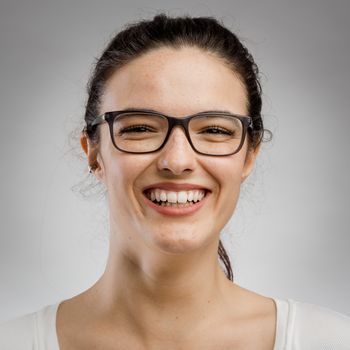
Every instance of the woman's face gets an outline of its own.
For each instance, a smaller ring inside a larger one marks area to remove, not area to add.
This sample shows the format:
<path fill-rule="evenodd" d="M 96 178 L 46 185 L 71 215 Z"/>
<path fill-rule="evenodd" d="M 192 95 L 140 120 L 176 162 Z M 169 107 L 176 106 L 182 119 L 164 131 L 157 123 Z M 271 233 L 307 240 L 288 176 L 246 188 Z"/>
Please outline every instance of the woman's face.
<path fill-rule="evenodd" d="M 197 154 L 191 147 L 180 127 L 174 128 L 165 146 L 155 153 L 143 154 L 131 154 L 120 152 L 112 144 L 107 123 L 100 125 L 101 131 L 101 138 L 98 148 L 96 176 L 104 183 L 108 191 L 112 232 L 118 236 L 119 245 L 132 247 L 136 242 L 139 250 L 142 246 L 174 254 L 189 252 L 209 244 L 218 239 L 221 230 L 231 216 L 238 200 L 241 183 L 250 172 L 257 152 L 247 152 L 247 139 L 239 152 L 230 156 L 217 157 Z M 155 49 L 129 63 L 114 73 L 108 81 L 101 102 L 100 113 L 131 108 L 139 108 L 150 109 L 179 118 L 204 111 L 213 110 L 224 110 L 243 115 L 247 114 L 245 89 L 239 78 L 217 57 L 196 48 L 185 47 L 177 50 L 170 48 Z M 205 189 L 207 194 L 194 211 L 181 213 L 177 209 L 166 211 L 158 210 L 145 195 L 144 189 L 150 186 L 167 191 L 188 191 L 192 185 Z M 171 188 L 172 184 L 180 185 L 176 188 Z"/>

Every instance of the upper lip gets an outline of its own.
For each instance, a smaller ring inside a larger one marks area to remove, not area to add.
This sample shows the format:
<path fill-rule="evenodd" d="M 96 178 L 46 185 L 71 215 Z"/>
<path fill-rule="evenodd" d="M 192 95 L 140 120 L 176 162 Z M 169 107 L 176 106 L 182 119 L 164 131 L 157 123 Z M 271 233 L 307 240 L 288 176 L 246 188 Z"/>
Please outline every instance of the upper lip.
<path fill-rule="evenodd" d="M 160 183 L 156 183 L 148 186 L 143 189 L 144 192 L 153 188 L 158 188 L 158 189 L 178 191 L 184 190 L 186 191 L 200 189 L 210 191 L 209 189 L 201 185 L 194 184 L 188 183 L 176 183 L 166 182 L 162 182 Z"/>

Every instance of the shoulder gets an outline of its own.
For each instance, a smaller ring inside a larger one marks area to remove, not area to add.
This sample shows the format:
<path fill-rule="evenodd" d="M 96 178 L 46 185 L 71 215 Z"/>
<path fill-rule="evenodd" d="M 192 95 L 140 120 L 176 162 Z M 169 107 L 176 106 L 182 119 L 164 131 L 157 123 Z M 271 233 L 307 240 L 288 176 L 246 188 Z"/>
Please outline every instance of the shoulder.
<path fill-rule="evenodd" d="M 31 313 L 7 321 L 0 324 L 0 349 L 13 350 L 33 350 L 35 343 L 35 313 Z"/>
<path fill-rule="evenodd" d="M 47 305 L 34 312 L 26 314 L 16 318 L 11 319 L 5 322 L 0 323 L 0 350 L 29 350 L 44 349 L 57 350 L 59 349 L 56 332 L 56 314 L 59 303 Z"/>
<path fill-rule="evenodd" d="M 288 349 L 312 350 L 316 349 L 329 350 L 350 350 L 350 317 L 343 314 L 322 306 L 313 304 L 291 300 L 289 298 L 290 312 L 288 320 L 288 337 L 287 342 L 290 342 Z"/>

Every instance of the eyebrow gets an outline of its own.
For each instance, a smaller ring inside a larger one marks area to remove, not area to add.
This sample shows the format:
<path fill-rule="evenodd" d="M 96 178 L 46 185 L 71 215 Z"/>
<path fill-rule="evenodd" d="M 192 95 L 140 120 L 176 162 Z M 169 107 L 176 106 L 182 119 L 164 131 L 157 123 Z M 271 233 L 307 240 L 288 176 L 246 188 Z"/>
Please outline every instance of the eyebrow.
<path fill-rule="evenodd" d="M 228 110 L 216 109 L 209 109 L 211 110 L 206 110 L 196 113 L 211 112 L 215 113 L 217 112 L 221 113 L 234 114 L 238 114 L 236 113 Z M 132 109 L 141 110 L 146 110 L 157 113 L 164 114 L 164 113 L 158 111 L 150 108 L 141 107 L 137 107 L 129 106 L 131 107 L 126 107 L 125 110 L 130 110 L 128 109 L 134 110 Z M 194 113 L 192 114 L 197 114 L 195 113 Z"/>

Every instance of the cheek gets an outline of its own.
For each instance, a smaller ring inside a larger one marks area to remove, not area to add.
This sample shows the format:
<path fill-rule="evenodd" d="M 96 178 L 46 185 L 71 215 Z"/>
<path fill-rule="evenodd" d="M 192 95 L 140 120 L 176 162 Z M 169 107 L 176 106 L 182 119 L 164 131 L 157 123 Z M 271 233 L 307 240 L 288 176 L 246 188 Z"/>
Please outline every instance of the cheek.
<path fill-rule="evenodd" d="M 221 182 L 220 195 L 223 199 L 223 205 L 229 208 L 235 207 L 237 201 L 239 196 L 241 184 L 243 165 L 239 162 L 232 162 L 232 164 L 228 165 L 221 170 L 223 170 L 223 174 Z"/>
<path fill-rule="evenodd" d="M 232 156 L 219 158 L 211 160 L 207 164 L 206 170 L 210 173 L 216 181 L 220 191 L 226 189 L 239 188 L 241 183 L 244 166 L 244 156 L 243 156 L 237 154 Z"/>
<path fill-rule="evenodd" d="M 137 185 L 139 179 L 152 162 L 147 155 L 135 155 L 111 150 L 105 162 L 105 174 L 108 192 L 111 194 L 121 196 L 128 196 L 129 199 L 133 197 L 132 193 Z"/>
<path fill-rule="evenodd" d="M 122 154 L 113 154 L 108 161 L 105 162 L 105 172 L 108 191 L 113 190 L 113 191 L 123 189 L 125 192 L 125 184 L 132 182 L 134 178 L 138 172 L 139 162 L 133 161 L 135 160 L 130 160 L 130 155 L 126 157 Z"/>
<path fill-rule="evenodd" d="M 100 155 L 102 160 L 103 166 L 103 171 L 106 184 L 108 192 L 111 193 L 112 190 L 115 194 L 115 191 L 124 188 L 125 182 L 133 177 L 133 175 L 137 173 L 137 167 L 139 167 L 139 162 L 135 160 L 136 156 L 134 155 L 118 151 L 113 145 L 110 139 L 109 130 L 106 126 L 101 132 L 101 142 Z"/>
<path fill-rule="evenodd" d="M 215 180 L 216 186 L 214 196 L 216 202 L 215 204 L 219 213 L 216 217 L 224 224 L 229 218 L 235 209 L 239 196 L 242 180 L 242 176 L 244 164 L 244 155 L 237 154 L 226 158 L 212 159 L 210 166 L 207 167 L 208 173 L 211 168 L 211 175 Z"/>
<path fill-rule="evenodd" d="M 121 154 L 112 154 L 114 156 L 105 161 L 105 170 L 106 186 L 108 194 L 109 207 L 113 217 L 117 218 L 118 222 L 124 218 L 129 216 L 129 208 L 131 204 L 130 198 L 133 198 L 131 194 L 132 192 L 132 184 L 137 173 L 137 166 L 128 160 Z"/>

